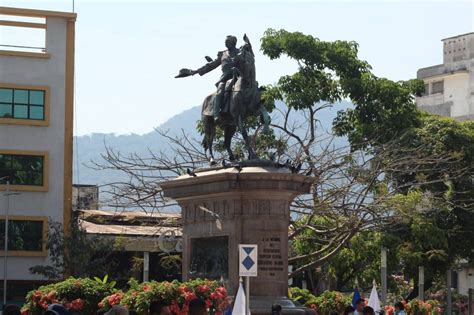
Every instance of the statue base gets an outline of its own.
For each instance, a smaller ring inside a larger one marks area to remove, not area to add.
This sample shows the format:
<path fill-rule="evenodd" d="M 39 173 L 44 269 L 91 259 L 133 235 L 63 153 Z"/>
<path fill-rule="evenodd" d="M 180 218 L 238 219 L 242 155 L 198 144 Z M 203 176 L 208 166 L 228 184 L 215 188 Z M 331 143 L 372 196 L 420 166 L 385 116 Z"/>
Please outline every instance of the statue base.
<path fill-rule="evenodd" d="M 253 315 L 270 314 L 272 304 L 279 304 L 284 308 L 284 314 L 315 314 L 312 310 L 296 305 L 288 298 L 288 230 L 290 219 L 290 204 L 295 197 L 309 192 L 310 186 L 306 176 L 292 173 L 287 168 L 269 161 L 257 160 L 241 162 L 223 167 L 217 167 L 199 170 L 194 175 L 183 175 L 161 185 L 165 196 L 175 199 L 182 207 L 183 241 L 182 273 L 184 281 L 196 278 L 223 279 L 230 295 L 235 295 L 239 285 L 239 267 L 238 244 L 258 244 L 258 276 L 250 278 L 250 307 Z"/>

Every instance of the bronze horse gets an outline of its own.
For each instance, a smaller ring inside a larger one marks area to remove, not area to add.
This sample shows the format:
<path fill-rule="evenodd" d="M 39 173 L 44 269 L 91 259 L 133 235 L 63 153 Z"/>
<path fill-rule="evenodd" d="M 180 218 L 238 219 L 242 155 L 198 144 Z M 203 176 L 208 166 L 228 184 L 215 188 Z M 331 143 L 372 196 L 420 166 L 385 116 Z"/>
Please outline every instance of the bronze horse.
<path fill-rule="evenodd" d="M 257 155 L 251 145 L 245 121 L 247 117 L 252 116 L 260 115 L 264 124 L 264 132 L 268 132 L 270 120 L 269 115 L 264 106 L 261 95 L 262 89 L 258 87 L 258 82 L 256 81 L 255 62 L 254 54 L 250 43 L 246 35 L 244 37 L 245 45 L 241 47 L 239 52 L 235 59 L 236 65 L 234 69 L 234 77 L 226 83 L 226 89 L 223 107 L 216 122 L 213 113 L 215 98 L 215 93 L 208 95 L 205 99 L 202 106 L 202 122 L 204 126 L 204 135 L 203 144 L 205 151 L 209 151 L 210 157 L 210 164 L 214 166 L 213 144 L 216 131 L 216 124 L 224 130 L 224 146 L 228 154 L 228 159 L 232 161 L 236 159 L 231 148 L 231 141 L 237 129 L 240 131 L 243 137 L 248 154 L 248 159 L 256 159 Z"/>

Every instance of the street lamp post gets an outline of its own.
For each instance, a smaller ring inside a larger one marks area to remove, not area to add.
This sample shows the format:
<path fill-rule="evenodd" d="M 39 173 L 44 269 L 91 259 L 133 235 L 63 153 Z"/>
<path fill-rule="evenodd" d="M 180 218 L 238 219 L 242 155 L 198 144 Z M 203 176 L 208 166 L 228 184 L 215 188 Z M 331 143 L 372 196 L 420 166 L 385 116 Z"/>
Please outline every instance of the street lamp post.
<path fill-rule="evenodd" d="M 381 294 L 381 299 L 383 304 L 386 304 L 387 300 L 387 253 L 386 248 L 382 247 L 381 250 L 381 285 L 382 289 Z"/>
<path fill-rule="evenodd" d="M 5 225 L 4 229 L 5 233 L 4 238 L 4 258 L 3 279 L 3 309 L 6 305 L 7 295 L 7 268 L 8 246 L 8 227 L 9 207 L 10 185 L 8 180 L 7 179 L 6 186 L 6 200 L 5 221 Z"/>
<path fill-rule="evenodd" d="M 4 194 L 6 197 L 5 221 L 5 225 L 4 228 L 5 232 L 4 239 L 4 251 L 3 286 L 3 309 L 6 305 L 7 299 L 7 277 L 8 271 L 7 267 L 8 249 L 8 241 L 9 223 L 9 219 L 10 195 L 15 195 L 20 193 L 11 193 L 10 190 L 10 183 L 8 179 L 6 182 L 6 193 Z M 0 178 L 0 180 L 3 179 L 5 178 Z"/>

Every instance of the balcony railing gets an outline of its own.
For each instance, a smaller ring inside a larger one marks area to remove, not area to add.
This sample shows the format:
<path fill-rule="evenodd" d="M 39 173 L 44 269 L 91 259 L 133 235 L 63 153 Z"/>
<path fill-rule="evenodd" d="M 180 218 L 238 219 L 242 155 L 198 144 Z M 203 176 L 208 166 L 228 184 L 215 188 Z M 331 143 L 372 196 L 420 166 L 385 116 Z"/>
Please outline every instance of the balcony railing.
<path fill-rule="evenodd" d="M 46 46 L 46 18 L 30 17 L 26 17 L 11 15 L 0 15 L 0 55 L 27 56 L 48 57 Z"/>

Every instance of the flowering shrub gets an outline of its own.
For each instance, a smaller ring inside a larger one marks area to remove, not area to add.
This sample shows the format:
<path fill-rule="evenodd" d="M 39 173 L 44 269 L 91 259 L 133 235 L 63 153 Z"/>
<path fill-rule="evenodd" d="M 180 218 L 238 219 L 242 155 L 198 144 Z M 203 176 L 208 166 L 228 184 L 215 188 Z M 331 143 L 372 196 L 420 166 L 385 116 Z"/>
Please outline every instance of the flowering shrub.
<path fill-rule="evenodd" d="M 421 301 L 421 300 L 416 299 L 404 304 L 407 315 L 441 315 L 442 311 L 438 301 L 434 300 Z M 388 305 L 384 307 L 386 315 L 392 315 L 396 313 L 393 306 Z"/>
<path fill-rule="evenodd" d="M 226 288 L 222 287 L 215 281 L 197 279 L 183 283 L 177 281 L 169 282 L 158 282 L 152 281 L 139 284 L 135 281 L 129 282 L 130 288 L 126 293 L 118 292 L 106 297 L 99 303 L 99 307 L 105 311 L 116 304 L 124 305 L 130 310 L 135 311 L 140 314 L 147 314 L 151 302 L 155 300 L 162 300 L 170 304 L 171 311 L 176 315 L 187 315 L 189 302 L 194 299 L 199 298 L 205 301 L 209 309 L 210 315 L 221 315 L 225 306 L 227 294 Z"/>
<path fill-rule="evenodd" d="M 96 312 L 98 308 L 98 302 L 102 300 L 105 296 L 111 295 L 115 291 L 113 282 L 109 283 L 86 278 L 82 279 L 78 279 L 71 277 L 64 281 L 43 286 L 28 293 L 26 298 L 26 302 L 22 309 L 22 315 L 40 315 L 51 304 L 57 303 L 62 304 L 68 309 L 75 309 L 79 310 L 84 314 L 92 314 Z"/>
<path fill-rule="evenodd" d="M 295 301 L 297 301 L 304 305 L 313 309 L 320 315 L 328 315 L 332 311 L 337 311 L 338 313 L 342 313 L 345 307 L 351 304 L 351 296 L 346 296 L 339 292 L 333 291 L 324 291 L 320 296 L 315 296 L 305 289 L 294 288 L 290 288 L 290 298 Z"/>
<path fill-rule="evenodd" d="M 290 288 L 289 289 L 289 298 L 293 300 L 309 307 L 311 305 L 316 303 L 316 296 L 310 293 L 310 291 L 306 289 L 301 289 L 296 287 L 292 287 Z"/>

